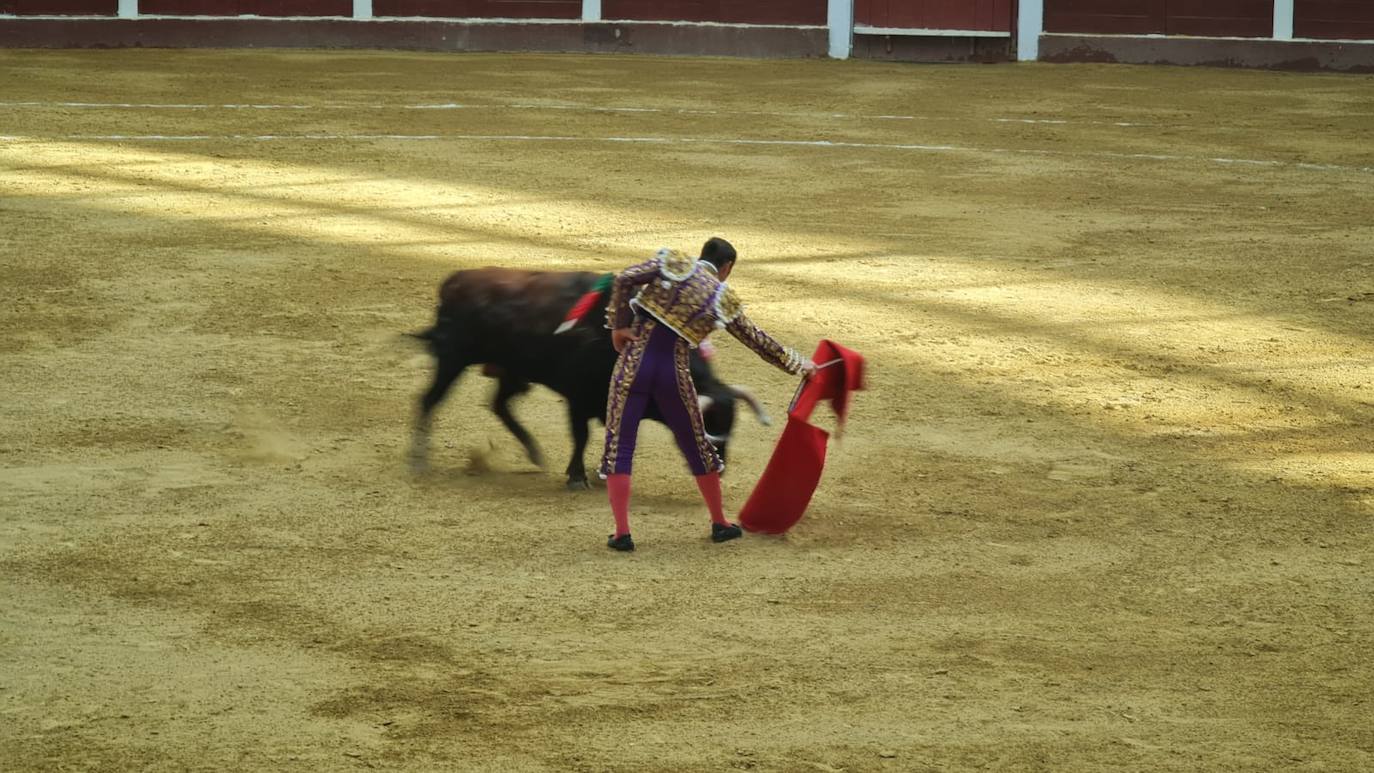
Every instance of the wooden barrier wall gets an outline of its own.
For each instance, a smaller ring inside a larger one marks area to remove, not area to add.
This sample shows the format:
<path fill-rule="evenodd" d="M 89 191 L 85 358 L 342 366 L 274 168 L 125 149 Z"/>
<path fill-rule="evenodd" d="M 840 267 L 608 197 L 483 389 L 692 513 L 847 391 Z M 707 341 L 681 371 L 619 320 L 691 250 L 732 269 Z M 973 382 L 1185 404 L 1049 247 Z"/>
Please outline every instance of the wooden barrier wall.
<path fill-rule="evenodd" d="M 139 13 L 153 15 L 188 15 L 221 16 L 253 15 L 271 17 L 318 16 L 350 16 L 352 12 L 352 0 L 139 0 Z"/>
<path fill-rule="evenodd" d="M 1012 28 L 1013 0 L 855 0 L 855 24 L 881 28 L 910 28 L 940 30 L 968 30 L 1009 32 Z"/>
<path fill-rule="evenodd" d="M 1322 39 L 1374 40 L 1374 0 L 1296 0 L 1294 10 L 1294 32 L 1296 37 Z"/>
<path fill-rule="evenodd" d="M 117 12 L 118 4 L 117 0 L 0 0 L 0 14 L 27 15 L 103 15 L 114 16 Z"/>
<path fill-rule="evenodd" d="M 1274 0 L 1045 0 L 1044 9 L 1045 32 L 1054 33 L 1121 34 L 1155 34 L 1223 37 L 1270 37 L 1273 32 Z"/>
<path fill-rule="evenodd" d="M 755 0 L 746 3 L 733 0 L 602 0 L 602 18 L 609 20 L 676 21 L 782 25 L 826 25 L 827 0 Z M 375 18 L 410 17 L 447 18 L 579 19 L 582 15 L 582 0 L 374 0 L 372 13 Z M 139 0 L 138 10 L 141 15 L 256 16 L 284 18 L 325 16 L 352 17 L 353 0 Z M 0 14 L 25 15 L 116 15 L 119 0 L 0 0 Z M 976 0 L 980 2 L 1007 2 L 1011 0 Z"/>
<path fill-rule="evenodd" d="M 751 2 L 740 2 L 736 0 L 602 0 L 602 18 L 610 20 L 671 21 L 798 25 L 826 25 L 827 0 L 755 0 Z"/>
<path fill-rule="evenodd" d="M 579 19 L 582 13 L 582 0 L 373 0 L 373 13 L 374 17 L 486 18 L 512 18 Z"/>

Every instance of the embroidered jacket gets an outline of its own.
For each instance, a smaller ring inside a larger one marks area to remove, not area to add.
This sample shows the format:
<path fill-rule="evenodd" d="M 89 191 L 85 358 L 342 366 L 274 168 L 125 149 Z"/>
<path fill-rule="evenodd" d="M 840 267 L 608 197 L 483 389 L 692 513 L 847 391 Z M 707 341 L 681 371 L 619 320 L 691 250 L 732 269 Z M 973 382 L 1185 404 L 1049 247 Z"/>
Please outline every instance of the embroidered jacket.
<path fill-rule="evenodd" d="M 763 358 L 788 373 L 797 374 L 805 360 L 799 353 L 778 343 L 748 319 L 736 294 L 716 277 L 714 265 L 665 248 L 660 250 L 651 260 L 628 268 L 614 279 L 607 308 L 607 327 L 614 329 L 629 327 L 633 322 L 636 311 L 647 315 L 670 328 L 693 347 L 698 347 L 715 329 L 724 329 Z"/>

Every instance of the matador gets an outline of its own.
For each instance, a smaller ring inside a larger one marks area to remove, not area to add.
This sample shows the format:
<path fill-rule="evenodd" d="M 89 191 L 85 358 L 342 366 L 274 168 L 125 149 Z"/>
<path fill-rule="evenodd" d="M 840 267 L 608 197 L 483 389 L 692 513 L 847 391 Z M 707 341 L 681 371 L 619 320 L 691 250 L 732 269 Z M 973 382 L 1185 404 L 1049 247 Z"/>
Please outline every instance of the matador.
<path fill-rule="evenodd" d="M 608 394 L 605 450 L 601 467 L 615 521 L 615 533 L 608 538 L 608 547 L 622 551 L 635 550 L 629 527 L 630 478 L 639 424 L 651 399 L 656 404 L 676 440 L 711 514 L 711 540 L 722 543 L 741 536 L 741 528 L 725 519 L 720 484 L 723 463 L 706 434 L 689 363 L 690 350 L 701 345 L 714 330 L 724 329 L 768 362 L 790 374 L 812 374 L 816 365 L 793 349 L 780 344 L 756 326 L 744 313 L 740 300 L 726 282 L 736 263 L 737 253 L 726 239 L 710 238 L 696 259 L 665 247 L 651 259 L 627 269 L 614 278 L 607 307 L 607 325 L 612 331 L 612 342 L 619 354 Z"/>

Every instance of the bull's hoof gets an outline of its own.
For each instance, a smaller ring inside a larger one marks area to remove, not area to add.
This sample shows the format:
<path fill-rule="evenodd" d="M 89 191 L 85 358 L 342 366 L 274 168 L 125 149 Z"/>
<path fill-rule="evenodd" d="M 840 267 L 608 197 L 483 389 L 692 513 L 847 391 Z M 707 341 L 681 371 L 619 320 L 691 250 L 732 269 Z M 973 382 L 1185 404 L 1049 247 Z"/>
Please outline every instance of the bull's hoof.
<path fill-rule="evenodd" d="M 724 525 L 713 522 L 711 538 L 713 542 L 720 543 L 739 538 L 743 535 L 740 526 L 733 524 Z"/>
<path fill-rule="evenodd" d="M 567 490 L 572 492 L 591 490 L 591 485 L 586 477 L 576 478 L 570 477 L 566 484 Z"/>
<path fill-rule="evenodd" d="M 608 548 L 618 551 L 625 552 L 635 551 L 635 546 L 630 534 L 628 533 L 618 536 L 609 534 L 607 544 Z"/>

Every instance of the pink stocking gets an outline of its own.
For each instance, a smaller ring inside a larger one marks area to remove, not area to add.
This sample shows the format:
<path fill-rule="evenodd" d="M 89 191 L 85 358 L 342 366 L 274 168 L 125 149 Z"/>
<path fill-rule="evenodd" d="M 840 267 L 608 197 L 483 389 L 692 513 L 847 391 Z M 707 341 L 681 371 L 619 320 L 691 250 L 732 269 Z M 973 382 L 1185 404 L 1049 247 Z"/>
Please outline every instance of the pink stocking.
<path fill-rule="evenodd" d="M 628 512 L 631 489 L 630 474 L 612 474 L 607 477 L 607 490 L 616 526 L 615 536 L 619 537 L 629 533 L 629 517 Z"/>
<path fill-rule="evenodd" d="M 721 525 L 730 525 L 724 516 L 720 480 L 718 471 L 696 476 L 697 485 L 709 509 L 712 522 Z"/>

